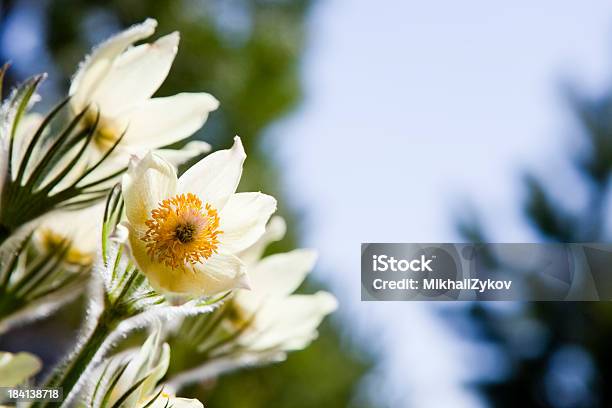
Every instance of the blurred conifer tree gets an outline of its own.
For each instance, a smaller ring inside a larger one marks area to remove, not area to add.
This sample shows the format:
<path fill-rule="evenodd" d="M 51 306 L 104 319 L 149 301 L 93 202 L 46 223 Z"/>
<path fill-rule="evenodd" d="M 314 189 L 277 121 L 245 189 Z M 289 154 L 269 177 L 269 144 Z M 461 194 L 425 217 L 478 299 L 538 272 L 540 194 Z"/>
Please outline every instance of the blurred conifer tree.
<path fill-rule="evenodd" d="M 567 408 L 612 406 L 612 336 L 612 304 L 608 302 L 530 302 L 496 307 L 485 304 L 474 304 L 470 309 L 471 330 L 465 330 L 481 345 L 491 347 L 495 352 L 499 373 L 476 384 L 476 388 L 484 394 L 493 407 L 544 407 Z M 529 172 L 524 178 L 526 197 L 523 203 L 525 217 L 544 242 L 609 242 L 611 237 L 606 227 L 610 225 L 610 177 L 612 173 L 612 88 L 597 97 L 584 96 L 569 86 L 567 94 L 570 107 L 579 125 L 578 137 L 580 149 L 572 153 L 571 164 L 577 174 L 580 185 L 574 185 L 563 179 L 564 197 L 586 191 L 585 205 L 577 211 L 568 210 L 569 206 L 552 193 L 553 187 Z M 470 242 L 488 242 L 486 228 L 474 218 L 460 222 L 459 229 Z"/>

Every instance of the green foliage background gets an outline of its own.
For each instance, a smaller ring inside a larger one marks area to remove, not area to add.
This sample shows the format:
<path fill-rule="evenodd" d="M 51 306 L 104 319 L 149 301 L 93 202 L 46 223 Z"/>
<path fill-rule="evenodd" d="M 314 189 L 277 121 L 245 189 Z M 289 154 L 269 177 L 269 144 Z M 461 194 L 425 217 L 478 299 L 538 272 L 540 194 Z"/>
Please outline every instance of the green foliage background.
<path fill-rule="evenodd" d="M 293 109 L 301 98 L 299 63 L 305 41 L 305 19 L 312 4 L 307 0 L 263 1 L 116 0 L 112 1 L 58 0 L 46 2 L 4 1 L 0 24 L 18 7 L 35 8 L 44 15 L 46 45 L 51 57 L 54 77 L 50 79 L 57 89 L 66 90 L 77 64 L 92 46 L 114 32 L 152 16 L 159 21 L 156 37 L 178 29 L 181 33 L 179 52 L 168 78 L 157 94 L 163 96 L 185 91 L 205 91 L 211 93 L 221 101 L 221 108 L 212 114 L 207 125 L 193 137 L 210 142 L 214 148 L 227 148 L 236 133 L 242 137 L 248 157 L 240 190 L 264 191 L 279 197 L 279 212 L 288 219 L 289 230 L 286 238 L 272 247 L 272 251 L 283 251 L 296 247 L 300 217 L 284 205 L 278 168 L 261 146 L 263 133 L 273 122 Z M 210 407 L 369 407 L 369 403 L 361 400 L 360 382 L 372 364 L 370 357 L 355 349 L 343 340 L 338 327 L 326 322 L 322 328 L 320 338 L 307 350 L 292 354 L 285 363 L 229 375 L 213 383 L 202 384 L 182 394 L 198 396 Z M 36 336 L 43 332 L 46 344 L 33 344 L 34 348 L 52 347 L 61 323 L 70 331 L 75 329 L 78 309 L 73 305 L 65 309 L 53 320 L 38 322 L 19 332 L 18 336 Z M 303 289 L 313 292 L 319 285 L 309 281 Z M 23 80 L 13 73 L 12 81 Z"/>

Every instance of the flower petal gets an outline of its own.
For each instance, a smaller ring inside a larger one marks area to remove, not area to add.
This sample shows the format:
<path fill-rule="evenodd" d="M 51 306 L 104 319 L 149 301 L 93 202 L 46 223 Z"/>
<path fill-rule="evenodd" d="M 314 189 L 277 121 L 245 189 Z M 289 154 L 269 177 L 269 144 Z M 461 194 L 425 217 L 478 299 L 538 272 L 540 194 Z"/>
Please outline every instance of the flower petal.
<path fill-rule="evenodd" d="M 161 348 L 161 352 L 153 366 L 147 367 L 147 371 L 140 374 L 141 376 L 146 375 L 146 380 L 141 384 L 139 393 L 135 393 L 134 397 L 133 404 L 126 404 L 126 406 L 137 406 L 137 402 L 145 399 L 149 396 L 154 393 L 156 384 L 164 377 L 168 369 L 170 361 L 170 346 L 165 342 L 161 347 L 158 346 L 157 350 Z"/>
<path fill-rule="evenodd" d="M 13 387 L 19 385 L 38 372 L 42 366 L 40 359 L 30 353 L 22 352 L 14 354 L 6 352 L 0 352 L 0 386 L 5 387 Z"/>
<path fill-rule="evenodd" d="M 56 211 L 51 213 L 43 219 L 41 224 L 37 229 L 34 235 L 34 242 L 39 249 L 44 252 L 57 250 L 63 240 L 70 240 L 70 247 L 66 255 L 66 262 L 73 264 L 86 265 L 92 263 L 98 249 L 102 230 L 102 220 L 104 213 L 104 201 L 83 209 L 72 211 Z"/>
<path fill-rule="evenodd" d="M 96 47 L 92 52 L 80 65 L 72 80 L 69 93 L 72 97 L 71 104 L 74 110 L 78 112 L 85 108 L 92 94 L 102 79 L 109 71 L 113 62 L 128 46 L 153 34 L 157 25 L 157 21 L 150 18 L 141 23 L 133 26 L 115 35 Z"/>
<path fill-rule="evenodd" d="M 289 252 L 267 256 L 249 270 L 249 275 L 252 291 L 255 294 L 262 296 L 286 296 L 294 292 L 301 284 L 307 275 L 313 268 L 317 258 L 316 251 L 308 249 L 297 249 Z"/>
<path fill-rule="evenodd" d="M 194 287 L 188 288 L 192 294 L 211 295 L 234 289 L 250 289 L 246 273 L 246 267 L 236 256 L 229 254 L 213 254 L 210 258 L 203 262 L 195 265 L 198 277 L 197 282 Z"/>
<path fill-rule="evenodd" d="M 193 399 L 176 397 L 172 398 L 171 396 L 170 401 L 170 402 L 168 406 L 170 406 L 174 408 L 204 408 L 203 404 L 198 400 L 197 399 Z"/>
<path fill-rule="evenodd" d="M 140 149 L 153 149 L 172 144 L 190 136 L 202 127 L 211 111 L 215 110 L 219 105 L 218 101 L 211 95 L 206 93 L 181 93 L 174 96 L 150 99 L 138 108 L 126 112 L 121 115 L 118 121 L 128 123 L 125 139 L 129 144 L 136 146 Z"/>
<path fill-rule="evenodd" d="M 311 341 L 317 337 L 317 328 L 325 316 L 337 309 L 337 302 L 334 296 L 326 292 L 320 291 L 313 295 L 293 295 L 286 298 L 280 298 L 267 302 L 257 313 L 253 328 L 241 338 L 240 342 L 252 350 L 264 350 L 277 347 L 286 350 L 296 350 L 305 348 Z"/>
<path fill-rule="evenodd" d="M 129 235 L 129 230 L 124 224 L 124 222 L 120 222 L 122 223 L 117 224 L 114 229 L 109 236 L 110 240 L 121 244 L 126 243 Z"/>
<path fill-rule="evenodd" d="M 232 195 L 219 214 L 220 218 L 220 230 L 223 231 L 221 238 L 221 243 L 225 251 L 233 253 L 246 249 L 253 244 L 262 236 L 265 231 L 265 227 L 272 213 L 276 212 L 276 200 L 271 196 L 265 194 L 253 192 L 247 193 L 239 193 Z"/>
<path fill-rule="evenodd" d="M 175 170 L 173 166 L 155 154 L 149 153 L 141 160 L 131 162 L 127 172 L 123 177 L 122 182 L 122 193 L 124 198 L 127 218 L 130 224 L 136 228 L 142 227 L 150 215 L 150 211 L 156 207 L 162 200 L 174 196 L 176 191 L 177 178 Z"/>
<path fill-rule="evenodd" d="M 156 384 L 163 376 L 167 370 L 169 364 L 170 352 L 168 344 L 162 344 L 160 328 L 156 328 L 147 338 L 141 347 L 137 352 L 132 354 L 128 364 L 117 382 L 113 387 L 109 404 L 110 407 L 135 384 L 140 380 L 144 380 L 137 389 L 132 391 L 129 398 L 125 402 L 125 406 L 136 407 L 138 401 L 146 397 L 153 392 Z"/>
<path fill-rule="evenodd" d="M 178 49 L 179 37 L 178 31 L 160 38 L 152 44 L 143 44 L 130 49 L 119 56 L 91 96 L 91 101 L 95 103 L 105 117 L 113 117 L 128 109 L 134 108 L 141 104 L 151 97 L 161 85 L 168 74 Z"/>
<path fill-rule="evenodd" d="M 148 279 L 153 288 L 162 293 L 198 296 L 209 296 L 236 288 L 248 288 L 245 265 L 236 257 L 228 254 L 214 254 L 208 259 L 191 267 L 183 269 L 173 268 L 152 260 L 147 253 L 145 244 L 139 237 L 138 232 L 130 227 L 130 249 L 133 257 L 139 269 Z"/>
<path fill-rule="evenodd" d="M 167 396 L 163 392 L 156 400 L 151 403 L 150 408 L 164 408 L 168 407 L 177 408 L 204 408 L 203 404 L 199 400 L 195 399 L 182 398 L 178 397 L 171 396 Z"/>
<path fill-rule="evenodd" d="M 208 143 L 199 140 L 195 140 L 188 143 L 180 149 L 157 149 L 156 153 L 163 158 L 175 166 L 178 167 L 187 163 L 196 158 L 198 158 L 205 154 L 210 152 L 212 148 Z"/>
<path fill-rule="evenodd" d="M 249 267 L 257 262 L 262 256 L 266 248 L 270 243 L 281 240 L 284 236 L 286 232 L 286 221 L 280 216 L 273 216 L 267 224 L 264 234 L 252 245 L 238 254 L 238 257 Z"/>
<path fill-rule="evenodd" d="M 218 151 L 209 155 L 193 166 L 180 177 L 178 183 L 178 189 L 179 193 L 193 193 L 197 195 L 204 201 L 209 203 L 219 211 L 223 208 L 230 197 L 235 192 L 241 177 L 243 164 L 246 157 L 240 138 L 236 136 L 233 145 L 230 149 Z"/>

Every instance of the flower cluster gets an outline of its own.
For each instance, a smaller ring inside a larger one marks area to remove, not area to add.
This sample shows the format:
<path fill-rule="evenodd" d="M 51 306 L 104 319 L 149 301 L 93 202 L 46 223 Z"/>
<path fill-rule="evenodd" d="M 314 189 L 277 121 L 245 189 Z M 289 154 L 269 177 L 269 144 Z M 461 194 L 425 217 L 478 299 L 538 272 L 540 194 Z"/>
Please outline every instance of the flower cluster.
<path fill-rule="evenodd" d="M 286 352 L 306 348 L 317 335 L 317 328 L 324 317 L 336 309 L 337 305 L 336 299 L 329 293 L 321 291 L 313 295 L 293 294 L 314 266 L 316 259 L 316 252 L 306 249 L 299 249 L 284 253 L 271 255 L 261 258 L 268 243 L 282 239 L 287 226 L 281 217 L 275 216 L 270 221 L 264 234 L 252 245 L 238 254 L 247 266 L 250 283 L 250 290 L 238 289 L 230 299 L 212 313 L 187 317 L 174 329 L 169 337 L 170 344 L 189 349 L 192 366 L 172 379 L 174 386 L 182 386 L 222 371 L 232 370 L 241 365 L 252 365 L 258 362 L 283 360 Z"/>
<path fill-rule="evenodd" d="M 237 192 L 246 155 L 239 136 L 230 148 L 213 152 L 205 142 L 191 141 L 178 150 L 165 147 L 185 140 L 201 128 L 220 103 L 208 93 L 182 93 L 168 97 L 152 97 L 169 73 L 178 48 L 179 33 L 171 33 L 151 43 L 140 43 L 155 33 L 156 20 L 149 19 L 114 36 L 95 48 L 79 67 L 72 80 L 68 97 L 44 116 L 31 111 L 42 76 L 35 77 L 13 90 L 0 107 L 0 333 L 29 319 L 47 315 L 59 305 L 88 290 L 89 311 L 73 353 L 66 357 L 41 385 L 63 388 L 66 406 L 80 400 L 91 406 L 161 407 L 166 406 L 202 407 L 200 401 L 174 397 L 174 391 L 188 380 L 197 381 L 248 364 L 260 364 L 282 358 L 286 352 L 304 348 L 315 338 L 322 319 L 336 308 L 336 300 L 330 293 L 293 294 L 315 264 L 316 254 L 309 249 L 261 257 L 268 242 L 283 238 L 285 223 L 280 217 L 272 217 L 277 205 L 275 198 L 259 192 Z M 0 353 L 0 378 L 11 387 L 27 380 L 40 369 L 40 361 L 29 354 Z M 174 374 L 166 387 L 159 384 L 171 364 L 171 348 L 186 346 L 193 347 L 194 366 Z M 138 351 L 110 355 L 113 345 L 136 328 L 148 328 L 151 334 Z M 176 166 L 206 155 L 178 177 Z"/>

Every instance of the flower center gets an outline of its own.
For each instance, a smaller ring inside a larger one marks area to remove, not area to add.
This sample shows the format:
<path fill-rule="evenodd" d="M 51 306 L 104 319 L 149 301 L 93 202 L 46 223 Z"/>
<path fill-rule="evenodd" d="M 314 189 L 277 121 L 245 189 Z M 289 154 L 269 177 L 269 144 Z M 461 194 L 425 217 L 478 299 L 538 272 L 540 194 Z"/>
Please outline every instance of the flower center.
<path fill-rule="evenodd" d="M 144 222 L 148 228 L 142 239 L 146 243 L 147 253 L 153 261 L 162 263 L 173 268 L 182 269 L 188 264 L 194 264 L 209 258 L 212 254 L 218 252 L 219 236 L 223 232 L 219 230 L 219 217 L 217 211 L 208 203 L 203 205 L 201 200 L 192 193 L 178 195 L 162 201 L 157 208 L 151 211 L 151 218 Z"/>
<path fill-rule="evenodd" d="M 65 249 L 68 238 L 55 232 L 51 229 L 47 228 L 42 228 L 38 231 L 37 235 L 42 248 L 46 253 L 56 253 Z M 92 254 L 80 250 L 77 246 L 70 242 L 70 244 L 64 258 L 64 261 L 72 265 L 82 265 L 84 266 L 89 265 L 93 262 L 93 258 Z"/>
<path fill-rule="evenodd" d="M 181 243 L 186 244 L 193 241 L 193 236 L 195 231 L 195 227 L 193 225 L 189 224 L 184 224 L 186 225 L 179 225 L 177 226 L 175 231 L 176 237 Z"/>

